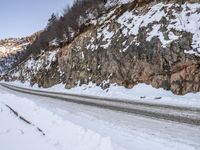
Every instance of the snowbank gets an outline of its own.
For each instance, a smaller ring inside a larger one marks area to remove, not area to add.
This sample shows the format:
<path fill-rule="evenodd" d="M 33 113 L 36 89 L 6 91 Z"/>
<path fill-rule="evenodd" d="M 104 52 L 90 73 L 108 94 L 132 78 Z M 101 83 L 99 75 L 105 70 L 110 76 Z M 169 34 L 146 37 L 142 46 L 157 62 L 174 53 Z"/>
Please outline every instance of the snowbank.
<path fill-rule="evenodd" d="M 27 150 L 27 149 L 31 150 L 42 149 L 55 150 L 55 148 L 38 132 L 33 128 L 27 124 L 26 124 L 14 116 L 7 107 L 0 102 L 0 121 L 1 119 L 0 128 L 0 145 L 2 150 L 15 150 L 13 149 L 20 150 Z"/>
<path fill-rule="evenodd" d="M 23 98 L 19 98 L 14 95 L 4 93 L 0 93 L 0 112 L 1 110 L 0 117 L 1 122 L 0 127 L 0 144 L 2 149 L 2 146 L 4 150 L 13 149 L 17 149 L 24 150 L 32 148 L 33 149 L 38 149 L 44 150 L 42 149 L 55 150 L 53 149 L 66 150 L 68 149 L 73 150 L 112 150 L 112 146 L 111 141 L 109 137 L 103 137 L 97 133 L 91 130 L 82 127 L 71 122 L 66 120 L 43 108 L 38 107 L 37 105 L 30 100 Z M 22 116 L 35 125 L 35 127 L 39 127 L 45 134 L 45 137 L 33 127 L 17 118 L 9 109 L 5 107 L 5 104 L 9 106 L 19 113 Z M 11 141 L 15 143 L 10 144 Z"/>

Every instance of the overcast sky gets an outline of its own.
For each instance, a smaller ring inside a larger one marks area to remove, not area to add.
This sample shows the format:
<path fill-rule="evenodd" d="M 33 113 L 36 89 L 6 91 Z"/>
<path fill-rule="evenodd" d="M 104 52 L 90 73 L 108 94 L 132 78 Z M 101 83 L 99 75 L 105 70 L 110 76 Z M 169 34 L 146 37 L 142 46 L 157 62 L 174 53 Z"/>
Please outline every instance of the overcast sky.
<path fill-rule="evenodd" d="M 68 4 L 71 5 L 73 1 L 74 0 L 0 0 L 0 39 L 4 38 L 15 37 L 20 37 L 27 36 L 31 34 L 44 28 L 46 25 L 49 18 L 53 12 L 57 13 L 61 13 L 64 7 L 65 8 Z"/>

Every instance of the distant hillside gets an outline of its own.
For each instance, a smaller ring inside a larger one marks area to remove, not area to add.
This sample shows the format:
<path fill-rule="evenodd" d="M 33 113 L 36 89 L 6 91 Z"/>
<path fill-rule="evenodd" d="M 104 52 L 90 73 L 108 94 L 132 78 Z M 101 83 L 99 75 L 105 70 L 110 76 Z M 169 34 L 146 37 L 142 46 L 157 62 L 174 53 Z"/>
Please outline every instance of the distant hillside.
<path fill-rule="evenodd" d="M 28 53 L 30 52 L 26 51 L 27 46 L 31 45 L 39 35 L 39 32 L 28 37 L 20 38 L 14 38 L 4 39 L 0 40 L 0 72 L 1 74 L 11 69 L 17 65 L 19 63 L 28 57 Z"/>

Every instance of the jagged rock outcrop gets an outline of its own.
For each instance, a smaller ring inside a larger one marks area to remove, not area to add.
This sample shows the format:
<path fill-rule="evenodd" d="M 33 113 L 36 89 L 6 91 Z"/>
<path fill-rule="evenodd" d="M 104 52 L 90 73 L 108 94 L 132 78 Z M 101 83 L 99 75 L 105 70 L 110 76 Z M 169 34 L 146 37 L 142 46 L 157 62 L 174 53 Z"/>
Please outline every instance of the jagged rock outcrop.
<path fill-rule="evenodd" d="M 37 69 L 32 69 L 26 64 L 20 68 L 23 70 L 21 75 L 30 80 L 32 84 L 37 83 L 42 87 L 49 87 L 58 83 L 62 82 L 66 83 L 66 88 L 71 88 L 77 85 L 86 84 L 90 82 L 95 83 L 103 88 L 109 87 L 109 84 L 114 83 L 130 88 L 139 83 L 143 83 L 150 84 L 155 87 L 161 87 L 167 90 L 170 90 L 176 94 L 185 94 L 191 92 L 200 92 L 200 2 L 196 0 L 185 0 L 179 1 L 175 0 L 163 1 L 159 0 L 155 1 L 145 0 L 130 1 L 126 3 L 116 3 L 110 11 L 102 16 L 97 21 L 92 21 L 90 26 L 70 43 L 59 49 L 54 55 L 55 59 L 48 62 L 48 58 L 40 59 L 43 57 L 48 57 L 54 52 L 47 52 L 41 57 L 34 61 L 33 67 Z M 40 63 L 42 59 L 42 64 L 39 68 L 34 64 Z"/>
<path fill-rule="evenodd" d="M 176 15 L 185 14 L 181 17 L 188 17 L 185 21 L 192 22 L 192 13 L 195 14 L 200 15 L 200 4 L 193 4 L 187 3 L 179 4 L 171 2 L 169 3 L 160 3 L 156 4 L 155 3 L 144 4 L 139 7 L 135 6 L 134 3 L 127 4 L 114 10 L 112 18 L 107 20 L 100 26 L 89 30 L 78 37 L 70 44 L 62 48 L 59 57 L 59 66 L 66 76 L 66 87 L 70 88 L 76 85 L 79 80 L 81 84 L 86 84 L 91 81 L 100 85 L 102 84 L 104 80 L 109 80 L 109 83 L 117 83 L 126 87 L 130 88 L 139 83 L 145 83 L 153 85 L 155 87 L 161 87 L 167 90 L 171 90 L 177 94 L 185 94 L 189 92 L 196 92 L 200 91 L 200 58 L 199 43 L 194 43 L 194 33 L 188 32 L 187 29 L 179 30 L 181 25 L 176 28 L 175 24 L 179 25 L 179 21 Z M 196 55 L 186 54 L 193 49 Z M 197 47 L 192 48 L 192 44 L 197 45 Z M 199 8 L 194 10 L 195 5 Z M 120 10 L 125 13 L 119 14 Z M 183 26 L 190 23 L 184 24 Z M 199 17 L 195 19 L 200 19 Z M 174 25 L 174 27 L 169 27 Z"/>

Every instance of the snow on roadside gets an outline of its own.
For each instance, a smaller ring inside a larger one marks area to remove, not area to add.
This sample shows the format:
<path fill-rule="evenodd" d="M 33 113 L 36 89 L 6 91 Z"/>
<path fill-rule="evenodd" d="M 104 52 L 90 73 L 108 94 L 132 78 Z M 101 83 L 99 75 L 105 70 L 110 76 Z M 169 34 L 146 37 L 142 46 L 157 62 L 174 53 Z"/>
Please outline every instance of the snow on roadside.
<path fill-rule="evenodd" d="M 49 143 L 48 143 L 41 133 L 40 133 L 35 129 L 30 126 L 17 118 L 7 107 L 0 102 L 0 122 L 1 120 L 0 127 L 0 146 L 2 150 L 15 150 L 13 149 L 20 150 L 41 150 L 39 149 L 57 150 Z"/>
<path fill-rule="evenodd" d="M 71 89 L 65 89 L 65 85 L 61 84 L 57 85 L 47 89 L 41 88 L 38 88 L 37 84 L 32 87 L 31 88 L 30 83 L 27 82 L 22 84 L 21 82 L 17 81 L 13 82 L 9 82 L 8 84 L 16 85 L 16 86 L 28 88 L 45 91 L 49 91 L 66 93 L 70 93 L 83 95 L 98 96 L 107 98 L 111 98 L 116 100 L 120 99 L 121 100 L 136 101 L 152 103 L 165 104 L 182 106 L 195 107 L 200 107 L 200 92 L 198 93 L 190 93 L 182 96 L 174 95 L 171 91 L 167 91 L 161 88 L 158 89 L 154 88 L 150 85 L 143 84 L 139 84 L 135 86 L 131 89 L 128 89 L 122 86 L 119 86 L 115 84 L 111 84 L 110 88 L 104 90 L 92 83 L 90 83 L 87 85 L 77 86 Z"/>
<path fill-rule="evenodd" d="M 33 145 L 33 149 L 37 149 L 40 150 L 44 149 L 53 150 L 55 149 L 64 150 L 68 149 L 73 150 L 113 150 L 111 141 L 109 137 L 103 137 L 97 133 L 91 130 L 86 129 L 62 118 L 58 116 L 46 109 L 38 107 L 37 105 L 30 100 L 23 98 L 19 98 L 14 95 L 4 93 L 0 93 L 1 98 L 0 101 L 0 118 L 1 122 L 0 127 L 0 142 L 1 148 L 5 146 L 4 150 L 9 149 L 18 149 L 22 150 L 31 149 L 26 147 Z M 5 107 L 5 104 L 9 106 L 19 113 L 23 117 L 34 124 L 35 126 L 40 128 L 45 134 L 45 136 L 41 135 L 37 130 L 20 120 Z M 23 139 L 28 142 L 26 144 L 22 144 Z M 12 141 L 16 141 L 13 145 L 8 143 Z M 8 146 L 15 146 L 15 148 L 11 148 Z M 34 144 L 29 144 L 32 142 Z"/>
<path fill-rule="evenodd" d="M 139 84 L 132 88 L 133 89 L 128 89 L 122 86 L 119 86 L 115 84 L 112 84 L 109 89 L 103 90 L 94 84 L 90 83 L 87 85 L 78 86 L 74 88 L 68 90 L 64 89 L 64 85 L 57 85 L 47 90 L 52 91 L 58 91 L 68 93 L 72 93 L 84 95 L 100 96 L 101 97 L 112 98 L 116 100 L 118 99 L 125 100 L 135 100 L 143 102 L 155 103 L 159 103 L 173 105 L 187 106 L 191 106 L 200 107 L 200 93 L 195 93 L 197 94 L 192 93 L 182 96 L 174 95 L 171 91 L 167 91 L 161 88 L 159 89 L 154 88 L 150 85 L 143 84 Z"/>

